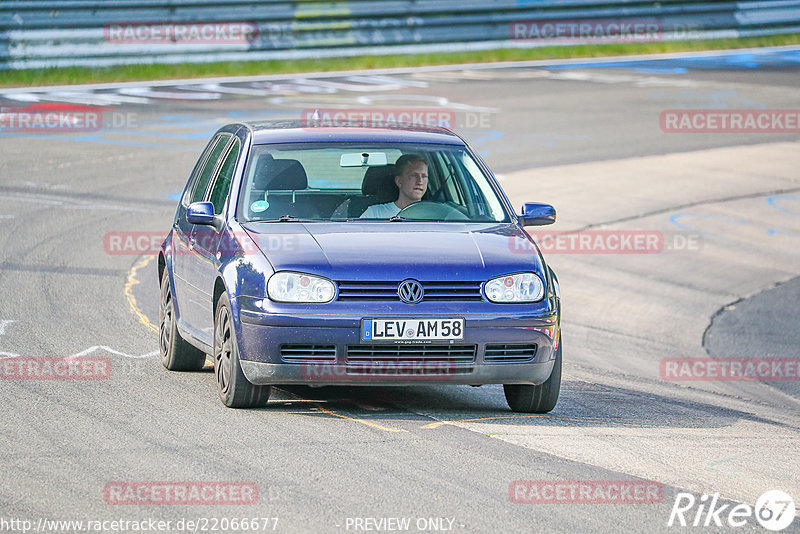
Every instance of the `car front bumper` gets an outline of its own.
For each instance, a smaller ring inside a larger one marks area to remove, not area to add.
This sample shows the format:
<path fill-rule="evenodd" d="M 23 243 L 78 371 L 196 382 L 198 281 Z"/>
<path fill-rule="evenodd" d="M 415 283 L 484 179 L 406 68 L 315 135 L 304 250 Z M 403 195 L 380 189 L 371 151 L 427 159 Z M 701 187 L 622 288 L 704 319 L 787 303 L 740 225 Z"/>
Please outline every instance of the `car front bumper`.
<path fill-rule="evenodd" d="M 377 368 L 372 372 L 357 374 L 349 373 L 347 365 L 331 364 L 279 364 L 242 360 L 241 365 L 246 378 L 252 383 L 262 385 L 283 385 L 298 384 L 319 386 L 332 385 L 392 385 L 401 386 L 427 384 L 471 385 L 498 384 L 541 384 L 549 378 L 554 364 L 553 360 L 540 363 L 475 365 L 470 373 L 447 372 L 446 366 L 430 366 L 437 370 L 430 372 L 430 367 L 411 365 L 383 366 L 387 369 L 398 367 L 389 374 L 381 374 Z"/>
<path fill-rule="evenodd" d="M 410 385 L 423 383 L 465 385 L 500 384 L 541 384 L 549 378 L 554 365 L 555 349 L 553 339 L 558 339 L 556 316 L 515 315 L 502 317 L 496 314 L 472 313 L 405 314 L 367 311 L 365 315 L 335 314 L 291 316 L 254 311 L 245 305 L 240 311 L 237 334 L 241 366 L 246 378 L 254 384 L 357 385 Z M 425 343 L 379 343 L 363 341 L 361 337 L 361 321 L 363 317 L 420 317 L 463 317 L 465 321 L 464 339 L 452 342 L 440 341 Z"/>

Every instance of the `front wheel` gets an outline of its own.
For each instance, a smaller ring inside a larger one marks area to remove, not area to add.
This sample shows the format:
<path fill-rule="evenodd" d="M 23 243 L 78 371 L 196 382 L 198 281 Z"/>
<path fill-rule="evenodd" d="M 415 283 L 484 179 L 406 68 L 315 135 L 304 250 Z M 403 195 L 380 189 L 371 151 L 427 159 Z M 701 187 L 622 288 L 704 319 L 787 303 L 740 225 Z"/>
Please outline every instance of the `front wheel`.
<path fill-rule="evenodd" d="M 539 385 L 504 385 L 504 391 L 507 402 L 512 411 L 522 413 L 547 413 L 555 408 L 559 395 L 561 380 L 562 356 L 562 348 L 561 337 L 559 332 L 558 347 L 552 372 L 548 380 Z"/>
<path fill-rule="evenodd" d="M 248 381 L 241 368 L 234 326 L 232 319 L 230 302 L 227 293 L 223 292 L 218 301 L 215 317 L 214 328 L 214 367 L 217 384 L 217 388 L 220 399 L 226 406 L 233 408 L 245 408 L 261 406 L 267 402 L 271 392 L 271 386 L 255 385 Z"/>

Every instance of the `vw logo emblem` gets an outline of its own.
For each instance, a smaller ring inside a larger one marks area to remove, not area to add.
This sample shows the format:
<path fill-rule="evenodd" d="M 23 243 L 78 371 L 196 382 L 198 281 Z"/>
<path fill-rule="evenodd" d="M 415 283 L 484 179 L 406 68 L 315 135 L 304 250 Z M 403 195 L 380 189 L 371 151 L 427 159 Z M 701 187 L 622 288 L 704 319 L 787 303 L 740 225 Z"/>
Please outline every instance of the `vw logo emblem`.
<path fill-rule="evenodd" d="M 401 301 L 410 304 L 415 304 L 423 300 L 424 292 L 422 285 L 417 281 L 413 279 L 407 279 L 400 283 L 398 287 L 398 295 Z"/>

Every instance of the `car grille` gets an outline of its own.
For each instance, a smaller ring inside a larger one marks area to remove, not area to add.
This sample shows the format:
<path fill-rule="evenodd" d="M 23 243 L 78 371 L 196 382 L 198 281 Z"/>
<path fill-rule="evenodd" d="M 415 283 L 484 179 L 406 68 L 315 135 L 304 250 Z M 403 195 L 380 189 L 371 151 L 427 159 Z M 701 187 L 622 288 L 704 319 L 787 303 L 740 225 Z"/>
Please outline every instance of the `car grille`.
<path fill-rule="evenodd" d="M 280 348 L 281 359 L 285 362 L 290 363 L 334 363 L 336 359 L 336 349 L 335 345 L 288 344 L 283 344 Z"/>
<path fill-rule="evenodd" d="M 476 345 L 428 345 L 349 345 L 346 350 L 346 369 L 348 374 L 380 375 L 407 374 L 411 372 L 416 374 L 446 375 L 472 373 L 477 350 Z"/>
<path fill-rule="evenodd" d="M 512 363 L 525 362 L 533 360 L 536 354 L 537 348 L 537 344 L 487 344 L 485 348 L 484 361 L 488 363 L 494 363 L 501 362 Z"/>
<path fill-rule="evenodd" d="M 388 281 L 338 281 L 339 292 L 338 300 L 368 300 L 399 301 L 398 286 L 400 282 Z M 424 296 L 423 300 L 448 301 L 482 301 L 481 286 L 481 281 L 423 281 Z"/>

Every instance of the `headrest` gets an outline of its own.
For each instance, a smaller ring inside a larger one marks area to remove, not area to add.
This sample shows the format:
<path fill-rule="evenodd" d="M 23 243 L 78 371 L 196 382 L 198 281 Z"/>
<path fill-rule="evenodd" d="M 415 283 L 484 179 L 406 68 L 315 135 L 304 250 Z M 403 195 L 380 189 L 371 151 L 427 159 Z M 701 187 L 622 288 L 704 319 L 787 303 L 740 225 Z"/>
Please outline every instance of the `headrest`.
<path fill-rule="evenodd" d="M 387 202 L 397 200 L 399 191 L 394 181 L 395 175 L 395 166 L 391 164 L 385 166 L 369 167 L 366 172 L 362 184 L 362 194 L 367 195 L 373 195 L 377 196 L 380 202 Z"/>
<path fill-rule="evenodd" d="M 271 155 L 267 154 L 260 157 L 256 165 L 254 181 L 254 189 L 267 190 L 273 191 L 280 190 L 302 190 L 308 187 L 307 175 L 302 165 L 298 160 L 290 159 L 274 159 Z"/>

